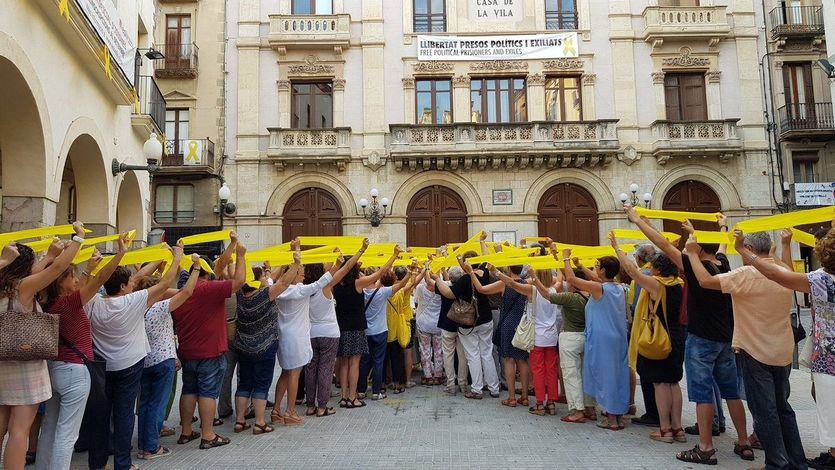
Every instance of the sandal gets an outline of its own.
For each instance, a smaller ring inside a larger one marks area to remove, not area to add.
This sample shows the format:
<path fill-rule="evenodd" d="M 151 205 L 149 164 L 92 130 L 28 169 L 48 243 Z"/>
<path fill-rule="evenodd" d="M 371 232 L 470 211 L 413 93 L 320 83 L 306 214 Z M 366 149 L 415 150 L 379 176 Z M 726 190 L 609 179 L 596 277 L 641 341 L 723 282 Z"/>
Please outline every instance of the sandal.
<path fill-rule="evenodd" d="M 139 454 L 139 458 L 145 460 L 152 460 L 157 458 L 167 456 L 172 454 L 171 450 L 165 447 L 160 446 L 157 452 L 154 453 L 146 452 Z"/>
<path fill-rule="evenodd" d="M 275 409 L 270 413 L 270 420 L 272 424 L 283 424 L 284 418 L 284 416 L 280 414 L 279 410 Z"/>
<path fill-rule="evenodd" d="M 325 407 L 327 408 L 323 408 L 317 409 L 316 417 L 321 417 L 330 416 L 336 414 L 336 410 L 332 407 Z"/>
<path fill-rule="evenodd" d="M 167 437 L 175 435 L 176 433 L 175 429 L 172 428 L 167 426 L 164 426 L 161 430 L 160 435 L 161 439 L 163 437 Z"/>
<path fill-rule="evenodd" d="M 504 406 L 512 407 L 516 407 L 518 403 L 516 399 L 509 398 L 503 401 L 500 403 Z"/>
<path fill-rule="evenodd" d="M 585 423 L 587 422 L 587 418 L 585 418 L 585 416 L 578 418 L 574 418 L 572 413 L 564 416 L 560 418 L 560 421 L 568 423 L 576 423 L 580 424 Z"/>
<path fill-rule="evenodd" d="M 697 443 L 693 449 L 677 453 L 676 458 L 681 461 L 691 463 L 710 465 L 717 465 L 719 461 L 715 458 L 716 448 L 709 451 L 701 451 Z"/>
<path fill-rule="evenodd" d="M 529 408 L 529 413 L 535 415 L 539 416 L 543 416 L 546 414 L 546 410 L 544 406 L 542 404 L 538 403 L 536 405 Z"/>
<path fill-rule="evenodd" d="M 268 424 L 260 425 L 256 423 L 253 428 L 252 433 L 254 435 L 258 435 L 266 433 L 274 432 L 274 428 Z"/>
<path fill-rule="evenodd" d="M 317 411 L 317 408 L 315 407 L 308 407 L 306 411 L 305 412 L 305 416 L 312 416 L 316 415 Z"/>
<path fill-rule="evenodd" d="M 483 394 L 476 393 L 469 391 L 471 392 L 466 392 L 464 395 L 465 398 L 470 399 L 480 400 L 483 398 Z"/>
<path fill-rule="evenodd" d="M 214 438 L 210 440 L 202 439 L 199 448 L 202 449 L 208 449 L 223 446 L 228 444 L 231 442 L 228 438 L 215 434 Z"/>
<path fill-rule="evenodd" d="M 630 404 L 627 412 L 626 415 L 633 416 L 637 414 L 637 409 L 635 405 L 636 404 Z"/>
<path fill-rule="evenodd" d="M 355 398 L 351 403 L 351 408 L 359 408 L 367 406 L 365 405 L 367 404 L 363 401 L 357 398 Z"/>
<path fill-rule="evenodd" d="M 597 421 L 598 417 L 596 412 L 590 412 L 592 413 L 586 412 L 584 410 L 584 416 L 586 420 L 591 421 Z"/>
<path fill-rule="evenodd" d="M 221 426 L 225 423 L 224 422 L 222 419 L 216 418 L 213 421 L 213 426 Z"/>
<path fill-rule="evenodd" d="M 764 450 L 761 443 L 758 438 L 757 439 L 753 433 L 749 438 L 749 445 L 750 445 L 752 449 L 760 450 Z"/>
<path fill-rule="evenodd" d="M 650 439 L 661 442 L 669 443 L 671 444 L 675 442 L 673 433 L 671 429 L 660 429 L 657 431 L 653 432 L 649 435 Z"/>
<path fill-rule="evenodd" d="M 286 426 L 296 426 L 304 424 L 304 419 L 296 415 L 292 415 L 288 414 L 284 416 L 283 424 Z"/>
<path fill-rule="evenodd" d="M 525 406 L 529 406 L 530 402 L 528 397 L 523 397 L 517 400 L 520 405 Z"/>
<path fill-rule="evenodd" d="M 672 429 L 673 437 L 676 442 L 680 442 L 683 443 L 687 442 L 687 439 L 685 431 L 681 428 L 677 428 L 679 429 Z"/>
<path fill-rule="evenodd" d="M 597 424 L 597 427 L 605 429 L 612 431 L 619 431 L 625 428 L 616 420 L 616 424 L 610 424 L 610 419 L 608 416 L 601 421 L 601 422 Z"/>
<path fill-rule="evenodd" d="M 200 437 L 200 433 L 193 430 L 191 434 L 187 436 L 183 434 L 181 434 L 177 441 L 177 444 L 185 444 L 195 440 Z"/>
<path fill-rule="evenodd" d="M 549 402 L 551 403 L 547 403 L 545 407 L 546 409 L 547 414 L 554 416 L 556 415 L 556 403 L 554 402 Z"/>
<path fill-rule="evenodd" d="M 392 389 L 394 394 L 401 394 L 405 392 L 405 388 L 403 387 L 393 387 L 393 389 Z"/>
<path fill-rule="evenodd" d="M 245 422 L 236 422 L 234 426 L 234 433 L 240 433 L 251 428 L 251 425 L 250 425 Z"/>
<path fill-rule="evenodd" d="M 351 403 L 347 398 L 343 398 L 338 402 L 338 406 L 341 408 L 347 408 L 351 407 L 348 405 Z"/>
<path fill-rule="evenodd" d="M 296 406 L 304 404 L 305 400 L 306 399 L 296 399 L 294 402 Z"/>
<path fill-rule="evenodd" d="M 755 460 L 754 451 L 750 445 L 740 445 L 736 442 L 734 445 L 734 453 L 738 455 L 742 459 L 747 461 L 751 461 Z"/>

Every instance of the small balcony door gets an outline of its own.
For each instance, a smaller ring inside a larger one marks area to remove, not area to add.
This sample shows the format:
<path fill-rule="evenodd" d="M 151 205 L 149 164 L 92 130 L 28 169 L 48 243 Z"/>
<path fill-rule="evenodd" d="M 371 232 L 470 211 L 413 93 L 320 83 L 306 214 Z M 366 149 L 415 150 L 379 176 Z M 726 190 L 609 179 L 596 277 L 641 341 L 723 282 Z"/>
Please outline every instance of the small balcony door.
<path fill-rule="evenodd" d="M 183 151 L 189 138 L 189 110 L 186 108 L 166 109 L 166 116 L 165 133 L 167 141 L 167 152 L 169 157 L 182 161 Z"/>
<path fill-rule="evenodd" d="M 813 89 L 811 63 L 783 64 L 784 93 L 788 120 L 791 127 L 806 127 L 813 124 L 816 118 L 814 93 Z"/>
<path fill-rule="evenodd" d="M 183 69 L 190 67 L 191 43 L 191 19 L 190 15 L 166 15 L 166 28 L 165 63 L 167 69 Z"/>

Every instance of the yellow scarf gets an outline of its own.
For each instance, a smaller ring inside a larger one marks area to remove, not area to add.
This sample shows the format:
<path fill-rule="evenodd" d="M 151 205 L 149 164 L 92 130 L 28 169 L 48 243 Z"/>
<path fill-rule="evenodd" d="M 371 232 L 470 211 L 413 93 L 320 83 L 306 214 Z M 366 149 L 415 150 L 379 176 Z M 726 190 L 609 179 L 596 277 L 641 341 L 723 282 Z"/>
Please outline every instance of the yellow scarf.
<path fill-rule="evenodd" d="M 638 340 L 643 330 L 648 327 L 649 323 L 648 321 L 651 315 L 655 315 L 660 304 L 666 311 L 666 295 L 667 291 L 666 287 L 671 287 L 685 284 L 681 278 L 672 276 L 668 277 L 652 276 L 666 288 L 660 289 L 659 298 L 652 302 L 650 294 L 647 289 L 642 289 L 639 296 L 634 315 L 628 353 L 629 367 L 635 371 L 637 362 L 638 350 Z"/>

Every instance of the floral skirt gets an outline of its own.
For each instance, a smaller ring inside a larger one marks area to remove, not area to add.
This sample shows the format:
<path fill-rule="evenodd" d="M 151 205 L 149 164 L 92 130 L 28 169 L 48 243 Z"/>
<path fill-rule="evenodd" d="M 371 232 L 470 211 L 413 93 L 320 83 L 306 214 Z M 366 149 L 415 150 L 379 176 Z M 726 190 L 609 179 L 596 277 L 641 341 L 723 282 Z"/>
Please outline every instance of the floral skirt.
<path fill-rule="evenodd" d="M 357 331 L 344 331 L 340 334 L 337 357 L 345 357 L 360 356 L 369 352 L 368 342 L 364 330 Z"/>

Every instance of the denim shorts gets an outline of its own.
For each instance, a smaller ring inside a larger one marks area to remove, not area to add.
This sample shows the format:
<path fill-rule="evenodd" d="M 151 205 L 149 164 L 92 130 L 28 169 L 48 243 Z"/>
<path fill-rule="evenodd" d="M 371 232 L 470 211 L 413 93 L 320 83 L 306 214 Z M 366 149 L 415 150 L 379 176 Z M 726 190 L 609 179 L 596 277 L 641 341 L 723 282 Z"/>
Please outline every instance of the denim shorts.
<path fill-rule="evenodd" d="M 709 340 L 691 334 L 687 336 L 685 347 L 685 366 L 687 378 L 687 385 L 689 401 L 699 404 L 713 404 L 715 400 L 713 387 L 714 381 L 719 389 L 721 398 L 727 400 L 736 400 L 740 399 L 735 355 L 732 350 L 730 342 L 720 342 Z"/>
<path fill-rule="evenodd" d="M 265 352 L 258 355 L 251 355 L 242 353 L 238 353 L 238 384 L 235 396 L 261 400 L 266 400 L 273 379 L 276 361 L 276 354 L 278 347 L 277 342 Z"/>
<path fill-rule="evenodd" d="M 182 361 L 182 395 L 196 395 L 199 397 L 217 399 L 220 393 L 223 378 L 227 365 L 225 356 L 222 355 L 215 358 L 199 360 L 186 360 Z"/>

